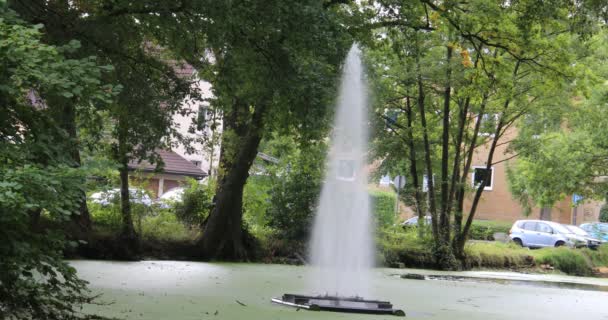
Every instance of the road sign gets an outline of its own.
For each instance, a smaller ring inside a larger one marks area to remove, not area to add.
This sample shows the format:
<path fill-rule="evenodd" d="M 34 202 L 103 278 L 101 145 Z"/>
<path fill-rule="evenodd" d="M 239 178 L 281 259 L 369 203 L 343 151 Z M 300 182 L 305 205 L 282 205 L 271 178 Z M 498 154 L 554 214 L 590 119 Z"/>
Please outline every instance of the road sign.
<path fill-rule="evenodd" d="M 575 205 L 582 201 L 584 199 L 582 195 L 573 194 L 572 199 L 573 204 L 575 204 Z"/>
<path fill-rule="evenodd" d="M 401 175 L 397 176 L 396 176 L 393 181 L 394 184 L 397 189 L 401 189 L 405 186 L 406 180 L 404 176 L 399 176 Z"/>

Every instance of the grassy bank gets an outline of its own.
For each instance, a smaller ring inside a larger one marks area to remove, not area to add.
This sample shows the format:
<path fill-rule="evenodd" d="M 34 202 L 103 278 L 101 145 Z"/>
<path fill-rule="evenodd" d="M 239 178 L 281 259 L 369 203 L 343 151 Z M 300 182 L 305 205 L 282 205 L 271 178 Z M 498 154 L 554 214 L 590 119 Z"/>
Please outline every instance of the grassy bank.
<path fill-rule="evenodd" d="M 556 270 L 570 275 L 589 276 L 594 275 L 596 268 L 608 266 L 608 246 L 605 245 L 596 250 L 586 249 L 573 249 L 565 247 L 532 250 L 520 247 L 512 243 L 488 242 L 469 242 L 466 247 L 467 260 L 465 265 L 469 268 L 509 269 L 514 270 L 533 269 L 537 271 Z M 405 231 L 394 228 L 383 230 L 378 237 L 378 243 L 381 262 L 386 265 L 392 266 L 401 264 L 408 267 L 434 268 L 431 250 L 430 239 L 420 239 L 414 230 Z"/>
<path fill-rule="evenodd" d="M 583 249 L 571 249 L 566 247 L 531 250 L 507 243 L 480 241 L 470 241 L 466 248 L 467 259 L 465 264 L 467 268 L 480 268 L 547 271 L 553 269 L 567 274 L 584 276 L 593 275 L 596 268 L 608 266 L 608 246 L 604 246 L 597 250 Z M 177 218 L 172 209 L 146 208 L 136 204 L 133 209 L 136 229 L 141 238 L 141 256 L 131 258 L 184 259 L 197 260 L 195 241 L 200 234 L 200 230 Z M 426 230 L 421 239 L 416 228 L 404 229 L 391 223 L 392 207 L 388 205 L 390 199 L 385 201 L 382 194 L 375 194 L 374 200 L 378 229 L 376 233 L 377 247 L 377 261 L 379 265 L 427 268 L 435 268 L 434 259 L 431 250 L 430 230 Z M 306 252 L 306 240 L 289 239 L 269 226 L 257 223 L 250 218 L 247 228 L 255 244 L 255 249 L 250 260 L 271 263 L 282 263 L 299 264 L 305 262 Z M 118 206 L 105 207 L 94 205 L 90 206 L 95 229 L 87 244 L 82 246 L 76 254 L 86 258 L 109 259 L 125 259 L 115 254 L 120 251 L 121 242 L 119 238 L 121 219 Z M 476 221 L 473 226 L 471 238 L 478 240 L 490 240 L 496 232 L 508 232 L 511 223 Z"/>

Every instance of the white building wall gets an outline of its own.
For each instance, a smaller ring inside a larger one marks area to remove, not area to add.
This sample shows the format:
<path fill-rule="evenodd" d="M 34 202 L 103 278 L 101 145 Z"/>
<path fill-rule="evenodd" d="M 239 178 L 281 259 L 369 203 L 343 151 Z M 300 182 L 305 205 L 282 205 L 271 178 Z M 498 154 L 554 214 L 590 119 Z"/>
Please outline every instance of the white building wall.
<path fill-rule="evenodd" d="M 182 135 L 198 140 L 191 144 L 194 153 L 189 153 L 183 144 L 180 144 L 172 150 L 186 159 L 196 164 L 202 170 L 207 173 L 215 174 L 217 170 L 219 154 L 220 150 L 219 145 L 220 137 L 222 130 L 222 123 L 218 114 L 217 117 L 215 132 L 211 130 L 209 121 L 212 115 L 208 108 L 207 124 L 202 131 L 196 130 L 196 121 L 198 117 L 199 107 L 208 107 L 209 103 L 205 101 L 201 102 L 199 101 L 193 102 L 188 99 L 184 99 L 184 105 L 190 112 L 186 115 L 177 114 L 172 118 L 177 129 Z M 203 98 L 212 98 L 211 83 L 204 81 L 199 81 L 197 84 Z M 208 144 L 213 138 L 218 142 L 211 150 Z M 193 126 L 196 132 L 192 133 L 188 130 Z"/>

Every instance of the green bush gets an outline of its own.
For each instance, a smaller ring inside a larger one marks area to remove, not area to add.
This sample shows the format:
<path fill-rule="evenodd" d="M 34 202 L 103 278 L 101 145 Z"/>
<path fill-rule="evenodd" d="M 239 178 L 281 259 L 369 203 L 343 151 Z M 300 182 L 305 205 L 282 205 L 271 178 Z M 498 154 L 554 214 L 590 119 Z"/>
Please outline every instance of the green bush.
<path fill-rule="evenodd" d="M 392 226 L 379 229 L 376 236 L 376 240 L 378 249 L 378 263 L 386 266 L 390 266 L 398 263 L 402 263 L 408 267 L 430 267 L 434 266 L 434 261 L 429 238 L 419 238 L 416 229 L 403 230 L 400 226 Z"/>
<path fill-rule="evenodd" d="M 502 268 L 509 267 L 519 267 L 530 266 L 534 263 L 533 258 L 530 254 L 529 250 L 519 247 L 511 243 L 507 244 L 501 243 L 470 243 L 465 247 L 466 257 L 466 264 L 470 267 Z"/>
<path fill-rule="evenodd" d="M 608 267 L 608 245 L 604 244 L 605 245 L 602 245 L 598 248 L 594 250 L 587 249 L 583 249 L 583 252 L 588 256 L 592 263 L 595 267 Z"/>
<path fill-rule="evenodd" d="M 586 249 L 574 249 L 566 247 L 552 248 L 547 248 L 532 250 L 518 246 L 512 243 L 486 242 L 469 242 L 465 249 L 466 257 L 465 266 L 469 268 L 533 268 L 545 264 L 552 266 L 556 270 L 570 275 L 585 276 L 593 274 L 593 268 L 608 266 L 608 246 L 601 246 L 596 250 Z M 420 239 L 415 229 L 403 230 L 397 227 L 390 227 L 379 230 L 377 237 L 378 251 L 380 256 L 378 261 L 388 266 L 401 263 L 409 267 L 436 267 L 432 252 L 432 240 L 430 236 Z"/>
<path fill-rule="evenodd" d="M 245 186 L 243 196 L 243 200 L 244 220 L 249 227 L 260 226 L 264 226 L 267 224 L 266 213 L 270 206 L 270 190 L 272 186 L 272 182 L 270 177 L 261 175 L 254 175 L 249 177 Z"/>
<path fill-rule="evenodd" d="M 469 239 L 478 240 L 494 240 L 493 234 L 497 233 L 508 233 L 513 223 L 508 222 L 494 221 L 478 220 L 474 220 L 471 226 L 469 235 Z"/>
<path fill-rule="evenodd" d="M 322 168 L 320 150 L 315 150 L 308 152 L 302 152 L 298 158 L 293 162 L 290 169 L 281 174 L 277 174 L 270 193 L 270 205 L 267 212 L 268 225 L 276 230 L 278 236 L 290 241 L 302 241 L 308 238 L 309 233 L 314 215 L 315 209 L 321 188 Z"/>
<path fill-rule="evenodd" d="M 582 250 L 571 249 L 566 247 L 561 247 L 557 248 L 547 248 L 535 251 L 534 256 L 539 264 L 548 264 L 552 266 L 556 269 L 571 275 L 584 276 L 591 275 L 593 271 L 591 262 L 585 255 L 584 251 Z"/>
<path fill-rule="evenodd" d="M 600 211 L 599 220 L 601 222 L 608 223 L 608 205 L 606 204 L 605 204 L 601 207 Z"/>
<path fill-rule="evenodd" d="M 202 184 L 191 178 L 188 186 L 185 190 L 181 201 L 174 203 L 174 210 L 177 219 L 188 226 L 197 227 L 201 225 L 208 215 L 213 205 L 213 199 L 215 192 L 215 184 L 213 180 L 208 180 L 207 184 Z"/>
<path fill-rule="evenodd" d="M 105 206 L 94 203 L 89 203 L 89 211 L 94 225 L 107 231 L 112 232 L 120 232 L 122 225 L 122 218 L 121 207 L 117 200 L 115 202 Z M 143 218 L 144 219 L 152 213 L 153 208 L 144 205 L 139 203 L 131 203 L 131 213 L 134 222 L 134 226 L 138 232 L 141 232 Z"/>
<path fill-rule="evenodd" d="M 389 191 L 373 190 L 369 192 L 370 196 L 370 202 L 372 210 L 376 225 L 379 228 L 383 228 L 394 224 L 395 216 L 395 208 L 396 194 Z"/>
<path fill-rule="evenodd" d="M 193 239 L 196 237 L 196 232 L 187 228 L 184 224 L 179 221 L 174 213 L 166 209 L 158 209 L 154 214 L 143 218 L 141 225 L 141 235 L 142 239 L 148 240 L 179 241 Z"/>
<path fill-rule="evenodd" d="M 121 228 L 122 222 L 121 214 L 119 205 L 115 204 L 104 206 L 94 203 L 89 203 L 88 208 L 94 225 L 101 228 L 118 232 Z"/>

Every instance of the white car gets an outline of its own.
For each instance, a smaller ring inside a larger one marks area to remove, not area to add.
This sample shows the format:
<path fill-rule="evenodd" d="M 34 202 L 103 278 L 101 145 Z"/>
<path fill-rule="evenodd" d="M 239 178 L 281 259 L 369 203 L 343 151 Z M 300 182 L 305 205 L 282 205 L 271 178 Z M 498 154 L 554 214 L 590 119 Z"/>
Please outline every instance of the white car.
<path fill-rule="evenodd" d="M 182 201 L 185 190 L 186 189 L 182 187 L 178 187 L 176 188 L 170 189 L 170 190 L 162 194 L 158 201 L 160 208 L 166 209 L 172 207 L 172 205 L 176 202 L 180 202 Z"/>
<path fill-rule="evenodd" d="M 401 226 L 406 227 L 414 226 L 412 227 L 414 227 L 418 225 L 419 216 L 415 216 L 413 217 L 408 219 L 401 223 Z M 427 225 L 431 225 L 432 220 L 431 216 L 425 216 L 424 219 L 424 224 Z"/>
<path fill-rule="evenodd" d="M 120 195 L 120 188 L 110 189 L 111 190 L 97 192 L 92 194 L 89 198 L 91 202 L 105 206 L 109 205 L 113 203 L 119 199 Z M 149 196 L 144 190 L 135 188 L 129 188 L 130 202 L 133 203 L 142 204 L 146 206 L 151 206 L 153 202 Z"/>

